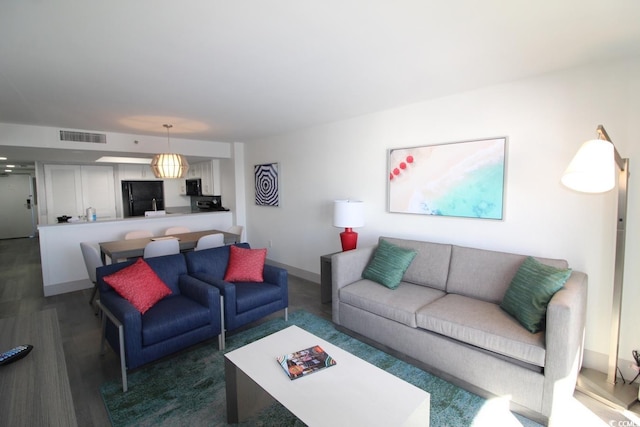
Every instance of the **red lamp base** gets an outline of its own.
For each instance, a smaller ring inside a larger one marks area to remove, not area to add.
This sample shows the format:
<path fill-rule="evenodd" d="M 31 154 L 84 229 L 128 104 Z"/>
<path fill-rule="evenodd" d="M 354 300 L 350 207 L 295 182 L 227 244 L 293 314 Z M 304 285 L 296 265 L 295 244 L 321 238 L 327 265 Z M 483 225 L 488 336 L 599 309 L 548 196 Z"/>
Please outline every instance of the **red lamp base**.
<path fill-rule="evenodd" d="M 351 229 L 353 228 L 345 228 L 344 232 L 340 233 L 340 237 L 342 246 L 342 250 L 345 251 L 356 249 L 357 241 L 358 234 Z"/>

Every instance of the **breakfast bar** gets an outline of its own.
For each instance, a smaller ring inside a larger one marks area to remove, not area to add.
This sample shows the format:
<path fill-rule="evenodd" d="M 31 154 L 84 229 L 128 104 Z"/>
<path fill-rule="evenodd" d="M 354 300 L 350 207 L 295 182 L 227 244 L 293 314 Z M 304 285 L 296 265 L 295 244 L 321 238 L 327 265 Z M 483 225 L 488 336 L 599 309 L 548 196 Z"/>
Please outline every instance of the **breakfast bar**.
<path fill-rule="evenodd" d="M 163 236 L 167 228 L 177 226 L 183 226 L 188 228 L 193 232 L 209 230 L 228 230 L 233 224 L 232 212 L 224 211 L 220 212 L 207 212 L 180 214 L 169 214 L 160 216 L 140 217 L 92 222 L 81 222 L 39 225 L 39 236 L 42 268 L 44 297 L 93 287 L 88 275 L 80 247 L 80 242 L 91 242 L 96 244 L 123 240 L 126 233 L 135 230 L 148 230 L 155 236 Z M 226 235 L 225 241 L 236 238 Z"/>

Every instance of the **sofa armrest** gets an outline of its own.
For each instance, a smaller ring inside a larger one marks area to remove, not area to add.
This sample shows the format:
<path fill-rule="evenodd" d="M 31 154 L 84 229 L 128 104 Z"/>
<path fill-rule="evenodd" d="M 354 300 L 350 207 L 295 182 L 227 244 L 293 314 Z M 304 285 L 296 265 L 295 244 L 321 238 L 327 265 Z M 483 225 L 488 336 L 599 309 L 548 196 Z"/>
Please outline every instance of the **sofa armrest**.
<path fill-rule="evenodd" d="M 268 264 L 264 264 L 263 277 L 264 281 L 273 284 L 277 285 L 281 287 L 287 288 L 288 284 L 288 270 Z"/>
<path fill-rule="evenodd" d="M 333 320 L 336 324 L 340 324 L 339 319 L 339 289 L 360 279 L 363 271 L 369 262 L 377 246 L 371 246 L 348 251 L 341 252 L 336 254 L 331 257 L 332 279 L 332 308 Z"/>
<path fill-rule="evenodd" d="M 201 304 L 202 306 L 219 310 L 220 292 L 217 288 L 193 277 L 188 275 L 182 275 L 179 280 L 180 292 L 185 296 Z"/>
<path fill-rule="evenodd" d="M 545 379 L 542 413 L 551 413 L 552 408 L 556 409 L 566 407 L 564 399 L 570 399 L 573 394 L 578 374 L 582 361 L 586 317 L 587 287 L 588 279 L 585 273 L 573 271 L 563 288 L 554 295 L 547 308 L 545 338 L 546 342 Z"/>

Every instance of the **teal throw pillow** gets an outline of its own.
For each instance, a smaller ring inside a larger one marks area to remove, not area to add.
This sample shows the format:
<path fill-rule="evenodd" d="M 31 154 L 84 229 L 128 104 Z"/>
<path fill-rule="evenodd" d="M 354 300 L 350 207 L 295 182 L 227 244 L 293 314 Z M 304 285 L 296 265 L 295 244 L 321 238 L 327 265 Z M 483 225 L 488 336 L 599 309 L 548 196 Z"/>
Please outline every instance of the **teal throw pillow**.
<path fill-rule="evenodd" d="M 548 304 L 555 293 L 562 288 L 571 274 L 572 269 L 561 269 L 543 264 L 528 256 L 519 268 L 508 289 L 501 303 L 501 308 L 514 317 L 531 333 L 536 333 L 545 329 L 546 312 Z"/>
<path fill-rule="evenodd" d="M 416 255 L 416 251 L 411 249 L 402 248 L 392 244 L 384 240 L 380 240 L 379 244 L 375 251 L 374 256 L 363 272 L 362 277 L 379 283 L 391 289 L 397 288 L 404 274 Z"/>

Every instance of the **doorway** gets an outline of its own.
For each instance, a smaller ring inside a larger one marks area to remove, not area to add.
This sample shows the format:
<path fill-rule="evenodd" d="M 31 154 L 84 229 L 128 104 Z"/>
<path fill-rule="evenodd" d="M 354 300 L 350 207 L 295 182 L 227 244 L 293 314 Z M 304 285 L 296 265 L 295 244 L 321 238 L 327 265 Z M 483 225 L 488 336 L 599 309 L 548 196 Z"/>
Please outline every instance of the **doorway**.
<path fill-rule="evenodd" d="M 35 237 L 36 233 L 36 226 L 33 191 L 34 186 L 30 175 L 22 174 L 8 174 L 0 176 L 0 239 Z"/>

